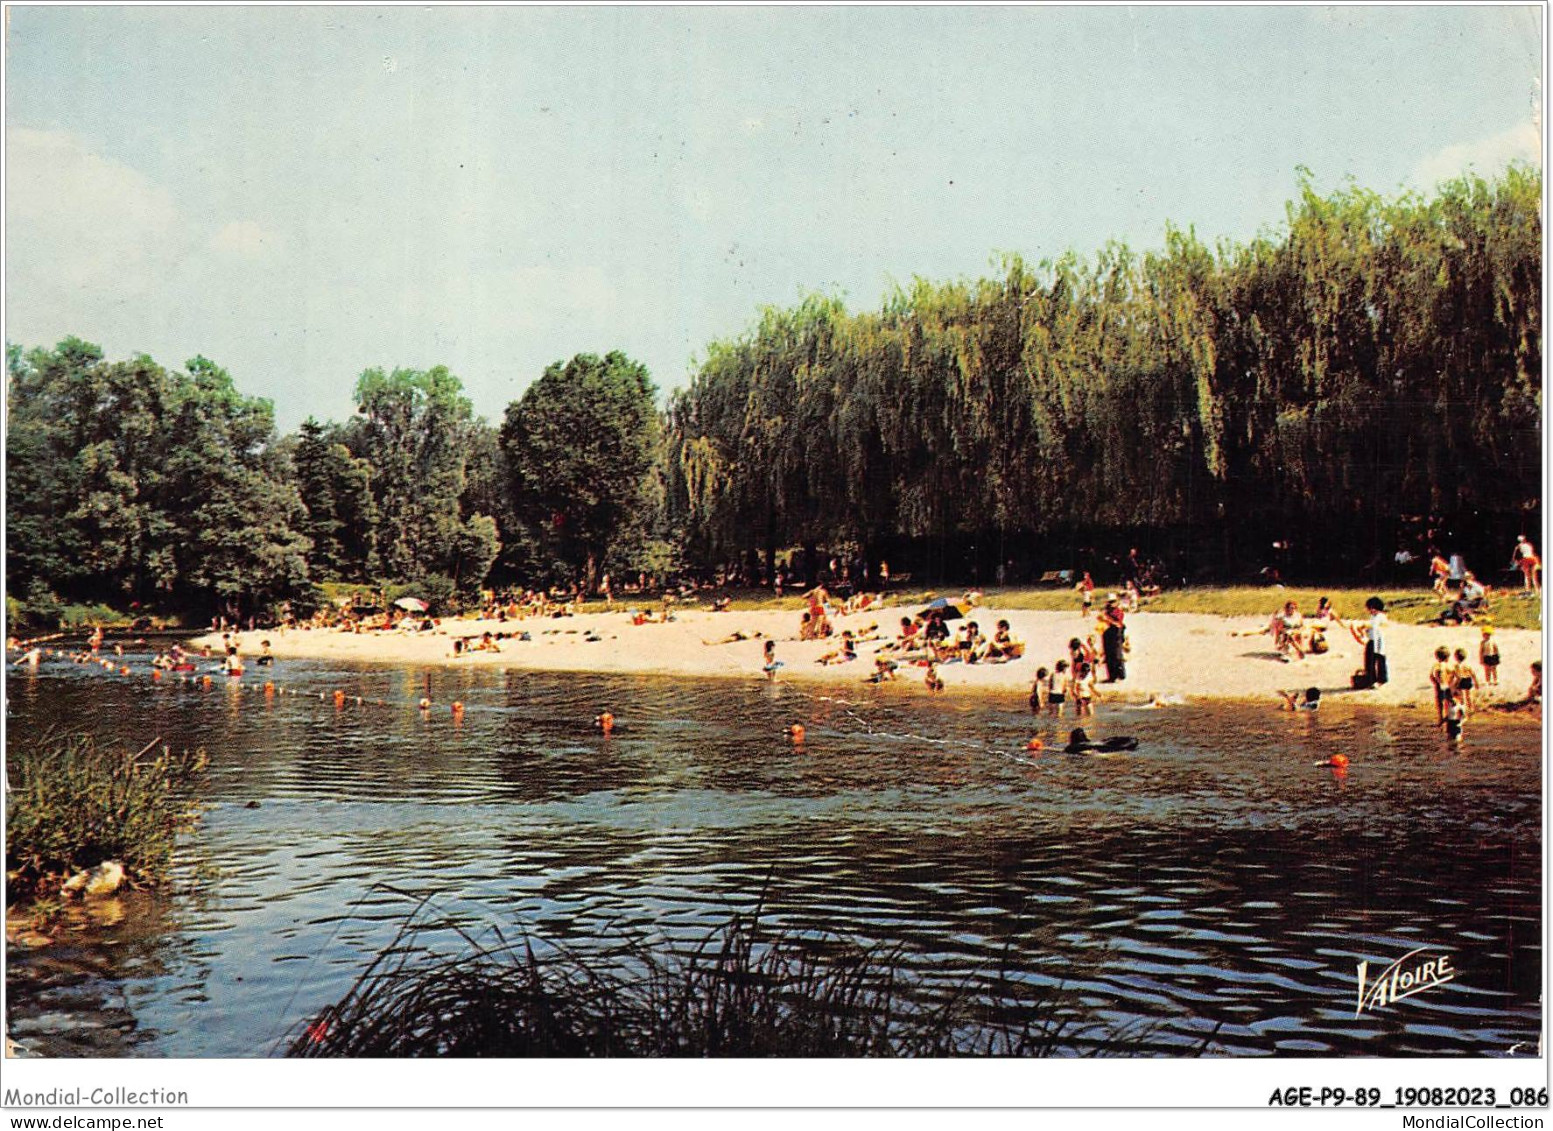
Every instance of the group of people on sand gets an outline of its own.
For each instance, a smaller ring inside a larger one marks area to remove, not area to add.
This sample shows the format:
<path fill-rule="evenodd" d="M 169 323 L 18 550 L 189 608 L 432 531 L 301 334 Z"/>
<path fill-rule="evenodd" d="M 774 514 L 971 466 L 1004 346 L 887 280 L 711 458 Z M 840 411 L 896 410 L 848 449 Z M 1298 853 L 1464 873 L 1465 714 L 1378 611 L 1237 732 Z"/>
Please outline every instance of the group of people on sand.
<path fill-rule="evenodd" d="M 1314 614 L 1308 619 L 1301 614 L 1297 600 L 1289 600 L 1273 614 L 1267 626 L 1255 634 L 1272 636 L 1275 650 L 1285 662 L 1293 662 L 1314 654 L 1325 654 L 1331 648 L 1326 636 L 1328 628 L 1334 624 L 1349 628 L 1337 615 L 1328 598 L 1322 597 Z"/>

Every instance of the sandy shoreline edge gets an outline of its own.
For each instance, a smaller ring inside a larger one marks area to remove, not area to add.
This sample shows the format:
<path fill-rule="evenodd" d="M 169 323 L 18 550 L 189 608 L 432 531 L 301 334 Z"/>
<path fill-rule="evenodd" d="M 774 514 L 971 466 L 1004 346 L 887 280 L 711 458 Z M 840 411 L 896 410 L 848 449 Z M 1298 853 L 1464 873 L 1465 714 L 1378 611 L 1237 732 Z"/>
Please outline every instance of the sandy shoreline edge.
<path fill-rule="evenodd" d="M 858 660 L 825 666 L 816 660 L 835 649 L 835 641 L 797 641 L 798 614 L 791 611 L 728 612 L 680 611 L 671 622 L 635 625 L 624 611 L 510 621 L 447 618 L 438 630 L 422 633 L 348 633 L 335 630 L 273 629 L 238 633 L 242 655 L 252 657 L 265 639 L 278 659 L 305 659 L 404 666 L 493 667 L 518 670 L 759 680 L 765 639 L 776 639 L 780 681 L 833 685 L 860 684 L 873 670 L 874 641 L 860 645 Z M 1128 618 L 1130 653 L 1125 683 L 1101 686 L 1106 702 L 1140 703 L 1156 697 L 1277 702 L 1277 691 L 1314 686 L 1357 704 L 1415 707 L 1432 704 L 1428 675 L 1435 647 L 1463 648 L 1477 669 L 1480 632 L 1474 627 L 1391 625 L 1388 630 L 1390 683 L 1370 691 L 1350 692 L 1350 675 L 1363 664 L 1362 650 L 1345 631 L 1330 632 L 1331 652 L 1290 664 L 1279 659 L 1268 636 L 1242 635 L 1264 627 L 1266 618 L 1140 611 Z M 948 696 L 976 692 L 1026 697 L 1038 668 L 1066 657 L 1068 639 L 1092 633 L 1095 621 L 1078 613 L 982 608 L 969 613 L 987 633 L 1002 618 L 1027 645 L 1025 657 L 1005 664 L 947 664 L 939 668 Z M 1479 702 L 1517 701 L 1527 693 L 1530 663 L 1542 657 L 1542 633 L 1532 630 L 1496 629 L 1501 656 L 1500 687 L 1480 690 Z M 908 609 L 891 607 L 837 619 L 838 628 L 862 634 L 873 624 L 888 639 Z M 454 638 L 487 632 L 514 634 L 500 643 L 501 651 L 452 654 Z M 926 696 L 921 668 L 903 664 L 896 687 Z M 192 643 L 220 648 L 222 634 L 209 632 Z M 748 638 L 722 644 L 737 632 Z M 1540 725 L 1538 713 L 1521 717 Z"/>

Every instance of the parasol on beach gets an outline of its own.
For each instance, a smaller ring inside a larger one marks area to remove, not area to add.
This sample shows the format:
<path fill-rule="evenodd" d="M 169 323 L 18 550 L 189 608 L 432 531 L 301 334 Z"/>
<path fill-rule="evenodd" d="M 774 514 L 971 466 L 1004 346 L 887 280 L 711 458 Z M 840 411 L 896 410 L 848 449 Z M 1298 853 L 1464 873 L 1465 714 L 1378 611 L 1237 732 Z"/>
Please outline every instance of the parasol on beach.
<path fill-rule="evenodd" d="M 422 612 L 427 611 L 428 607 L 427 603 L 422 600 L 411 597 L 402 597 L 392 602 L 395 606 L 409 611 Z"/>
<path fill-rule="evenodd" d="M 931 614 L 936 613 L 945 621 L 962 618 L 964 614 L 963 609 L 957 604 L 947 598 L 941 597 L 933 600 L 919 612 L 918 616 L 925 618 Z"/>

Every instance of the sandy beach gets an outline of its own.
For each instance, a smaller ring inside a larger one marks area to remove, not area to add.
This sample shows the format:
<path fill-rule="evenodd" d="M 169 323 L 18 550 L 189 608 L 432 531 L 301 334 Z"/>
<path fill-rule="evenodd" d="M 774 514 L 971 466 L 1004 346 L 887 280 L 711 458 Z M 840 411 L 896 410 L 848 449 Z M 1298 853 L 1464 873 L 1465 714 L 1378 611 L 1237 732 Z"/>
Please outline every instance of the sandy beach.
<path fill-rule="evenodd" d="M 860 683 L 872 673 L 874 653 L 884 640 L 862 642 L 857 660 L 823 666 L 817 659 L 836 648 L 836 640 L 799 642 L 797 611 L 719 612 L 685 610 L 669 622 L 634 625 L 626 611 L 518 621 L 447 619 L 438 630 L 421 633 L 275 629 L 240 634 L 241 651 L 251 657 L 267 639 L 276 657 L 415 666 L 439 665 L 626 674 L 660 674 L 696 678 L 761 679 L 764 640 L 776 639 L 779 680 L 834 684 Z M 1266 618 L 1139 612 L 1127 618 L 1131 649 L 1125 682 L 1101 686 L 1102 701 L 1146 702 L 1156 696 L 1277 702 L 1278 690 L 1317 688 L 1356 703 L 1428 707 L 1432 702 L 1428 674 L 1435 647 L 1464 648 L 1476 669 L 1480 635 L 1477 628 L 1393 625 L 1388 628 L 1390 683 L 1374 690 L 1351 692 L 1350 675 L 1363 664 L 1362 649 L 1341 629 L 1329 634 L 1331 652 L 1286 664 L 1265 635 L 1249 635 L 1265 625 Z M 1028 647 L 1023 658 L 1002 664 L 940 664 L 946 695 L 988 693 L 1027 696 L 1037 669 L 1066 657 L 1068 639 L 1093 631 L 1094 620 L 1075 612 L 1005 611 L 983 606 L 970 613 L 986 633 L 1002 618 Z M 1478 692 L 1480 702 L 1518 700 L 1526 694 L 1531 661 L 1541 658 L 1541 632 L 1500 628 L 1496 633 L 1503 660 L 1500 686 Z M 864 636 L 873 624 L 888 639 L 908 609 L 891 607 L 836 619 L 836 626 Z M 453 654 L 453 639 L 487 632 L 514 634 L 499 643 L 502 651 Z M 922 668 L 903 663 L 893 686 L 905 694 L 925 694 Z M 220 647 L 220 634 L 208 634 L 195 642 Z M 724 643 L 738 632 L 747 639 Z"/>

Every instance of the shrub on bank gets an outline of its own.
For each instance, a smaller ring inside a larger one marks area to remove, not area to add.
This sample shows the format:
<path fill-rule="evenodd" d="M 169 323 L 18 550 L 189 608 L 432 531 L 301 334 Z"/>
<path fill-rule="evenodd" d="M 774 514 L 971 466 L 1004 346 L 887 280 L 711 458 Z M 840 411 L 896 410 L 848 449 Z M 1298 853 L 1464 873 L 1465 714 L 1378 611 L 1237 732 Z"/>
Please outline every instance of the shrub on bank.
<path fill-rule="evenodd" d="M 154 883 L 165 877 L 177 832 L 193 818 L 194 806 L 186 787 L 207 765 L 204 751 L 176 754 L 157 741 L 138 751 L 102 744 L 89 734 L 74 734 L 12 744 L 7 756 L 6 835 L 7 894 L 9 902 L 22 902 L 46 893 L 67 875 L 112 860 L 120 861 L 135 882 Z"/>
<path fill-rule="evenodd" d="M 460 930 L 465 951 L 451 956 L 424 945 L 421 930 L 409 925 L 371 963 L 344 997 L 298 1027 L 289 1038 L 288 1055 L 300 1057 L 636 1057 L 1029 1056 L 1137 1053 L 1148 1033 L 1142 1026 L 1111 1030 L 1086 1019 L 1083 1007 L 1052 990 L 1009 979 L 1004 972 L 971 974 L 927 1000 L 912 992 L 912 977 L 899 950 L 861 949 L 829 940 L 825 949 L 840 957 L 820 958 L 809 943 L 761 931 L 757 915 L 752 921 L 736 916 L 687 957 L 661 954 L 622 937 L 608 959 L 522 938 L 488 947 Z"/>

